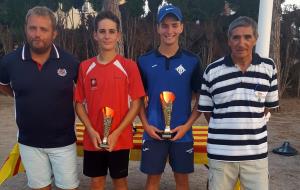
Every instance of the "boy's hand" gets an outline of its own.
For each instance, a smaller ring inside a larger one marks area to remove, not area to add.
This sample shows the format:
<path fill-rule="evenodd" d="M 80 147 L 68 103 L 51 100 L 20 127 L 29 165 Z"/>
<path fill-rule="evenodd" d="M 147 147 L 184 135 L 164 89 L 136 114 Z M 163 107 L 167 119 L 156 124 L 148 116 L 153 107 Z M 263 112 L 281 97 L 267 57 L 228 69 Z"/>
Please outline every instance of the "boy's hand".
<path fill-rule="evenodd" d="M 156 133 L 160 133 L 163 132 L 155 127 L 156 126 L 150 125 L 146 125 L 148 126 L 144 126 L 144 129 L 148 134 L 150 136 L 154 139 L 159 140 L 164 140 Z"/>
<path fill-rule="evenodd" d="M 120 134 L 116 131 L 112 132 L 108 137 L 108 141 L 109 149 L 108 147 L 107 151 L 112 152 L 118 140 Z"/>
<path fill-rule="evenodd" d="M 100 150 L 101 149 L 100 146 L 99 146 L 102 141 L 101 140 L 100 136 L 97 131 L 93 130 L 95 129 L 90 129 L 88 130 L 87 130 L 91 140 L 94 146 L 97 150 Z"/>
<path fill-rule="evenodd" d="M 185 125 L 182 125 L 178 126 L 170 131 L 175 134 L 177 134 L 171 139 L 169 140 L 174 141 L 175 141 L 182 138 L 188 130 L 189 128 Z"/>

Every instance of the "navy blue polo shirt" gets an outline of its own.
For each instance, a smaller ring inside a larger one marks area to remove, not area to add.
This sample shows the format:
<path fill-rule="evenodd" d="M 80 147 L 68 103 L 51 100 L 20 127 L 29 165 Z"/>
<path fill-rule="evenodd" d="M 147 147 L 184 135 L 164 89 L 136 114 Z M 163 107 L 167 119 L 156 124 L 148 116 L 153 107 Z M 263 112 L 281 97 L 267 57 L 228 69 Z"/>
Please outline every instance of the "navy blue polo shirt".
<path fill-rule="evenodd" d="M 160 102 L 160 93 L 163 91 L 170 91 L 174 93 L 176 97 L 173 106 L 171 117 L 171 129 L 175 128 L 178 126 L 186 123 L 191 114 L 191 106 L 192 92 L 199 92 L 201 88 L 202 71 L 199 57 L 187 50 L 179 49 L 175 55 L 168 58 L 163 55 L 157 50 L 153 50 L 138 58 L 138 63 L 146 91 L 149 98 L 148 106 L 146 110 L 148 122 L 158 128 L 163 130 L 165 127 L 161 103 Z M 189 130 L 184 137 L 178 140 L 184 142 L 193 141 L 192 130 Z M 147 141 L 152 139 L 145 131 L 143 138 Z"/>
<path fill-rule="evenodd" d="M 32 60 L 28 44 L 3 57 L 0 64 L 0 84 L 5 85 L 10 84 L 13 90 L 15 99 L 16 120 L 19 131 L 18 142 L 25 145 L 43 148 L 52 148 L 70 145 L 76 141 L 74 126 L 75 117 L 73 103 L 73 92 L 74 82 L 76 82 L 79 63 L 73 56 L 57 47 L 53 44 L 49 58 L 44 64 L 41 70 L 38 69 L 37 63 Z"/>

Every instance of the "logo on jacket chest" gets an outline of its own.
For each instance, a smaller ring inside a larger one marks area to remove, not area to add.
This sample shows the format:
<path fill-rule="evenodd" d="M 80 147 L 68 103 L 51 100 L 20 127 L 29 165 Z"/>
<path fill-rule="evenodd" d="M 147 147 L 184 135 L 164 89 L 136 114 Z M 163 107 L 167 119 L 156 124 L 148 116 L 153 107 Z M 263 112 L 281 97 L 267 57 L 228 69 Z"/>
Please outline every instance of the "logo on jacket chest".
<path fill-rule="evenodd" d="M 60 68 L 57 70 L 57 74 L 62 77 L 65 77 L 67 74 L 67 72 L 65 68 Z"/>
<path fill-rule="evenodd" d="M 178 75 L 182 75 L 186 70 L 182 65 L 181 63 L 177 68 L 174 69 L 180 74 Z"/>
<path fill-rule="evenodd" d="M 92 90 L 97 89 L 97 79 L 95 78 L 91 78 L 90 81 L 90 85 Z"/>

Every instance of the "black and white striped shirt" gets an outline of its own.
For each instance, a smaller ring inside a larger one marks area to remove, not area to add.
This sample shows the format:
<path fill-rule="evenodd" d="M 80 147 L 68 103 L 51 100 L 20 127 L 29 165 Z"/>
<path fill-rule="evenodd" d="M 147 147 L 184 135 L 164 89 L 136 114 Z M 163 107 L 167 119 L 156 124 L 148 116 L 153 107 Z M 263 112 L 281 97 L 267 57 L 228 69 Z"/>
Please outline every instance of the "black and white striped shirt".
<path fill-rule="evenodd" d="M 199 103 L 198 110 L 202 112 L 212 112 L 209 126 L 207 147 L 208 157 L 211 159 L 227 161 L 238 161 L 262 159 L 267 157 L 267 131 L 266 120 L 264 114 L 265 107 L 270 108 L 274 108 L 279 105 L 278 98 L 277 77 L 275 64 L 271 59 L 261 58 L 258 54 L 253 54 L 253 59 L 251 64 L 244 73 L 234 64 L 230 56 L 223 57 L 208 66 L 205 71 L 203 77 L 203 81 Z"/>

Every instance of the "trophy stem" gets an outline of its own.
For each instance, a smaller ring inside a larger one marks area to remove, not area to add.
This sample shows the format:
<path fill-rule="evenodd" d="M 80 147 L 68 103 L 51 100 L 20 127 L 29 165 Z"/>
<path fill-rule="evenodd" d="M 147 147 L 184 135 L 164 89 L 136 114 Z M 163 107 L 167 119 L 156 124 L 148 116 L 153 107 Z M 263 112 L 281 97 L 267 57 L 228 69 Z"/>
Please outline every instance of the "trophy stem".
<path fill-rule="evenodd" d="M 170 126 L 165 126 L 164 132 L 167 133 L 171 133 L 171 129 Z"/>
<path fill-rule="evenodd" d="M 171 131 L 171 117 L 173 102 L 175 98 L 175 95 L 171 92 L 167 91 L 163 91 L 160 95 L 162 107 L 163 114 L 165 123 L 165 127 L 163 132 L 159 133 L 161 134 L 161 138 L 167 140 L 171 139 L 174 134 Z"/>
<path fill-rule="evenodd" d="M 100 142 L 100 147 L 103 148 L 107 148 L 109 147 L 108 142 L 108 138 L 110 131 L 110 130 L 112 123 L 113 118 L 113 114 L 111 115 L 105 115 L 106 112 L 104 111 L 113 111 L 108 109 L 110 108 L 106 107 L 105 106 L 103 113 L 104 113 L 103 124 L 103 139 L 101 144 Z"/>
<path fill-rule="evenodd" d="M 165 120 L 166 128 L 169 128 L 170 130 L 171 113 L 172 113 L 172 103 L 167 103 L 166 108 L 165 106 L 164 112 Z"/>
<path fill-rule="evenodd" d="M 112 118 L 110 117 L 105 117 L 104 120 L 104 137 L 106 137 L 107 138 L 109 134 L 110 129 L 112 121 Z"/>
<path fill-rule="evenodd" d="M 162 135 L 162 138 L 167 139 L 171 139 L 172 137 L 171 129 L 170 124 L 171 119 L 172 107 L 172 103 L 167 103 L 163 109 L 165 122 L 165 127 L 164 131 Z"/>
<path fill-rule="evenodd" d="M 103 144 L 107 144 L 107 142 L 108 140 L 106 136 L 105 136 L 102 141 Z"/>

